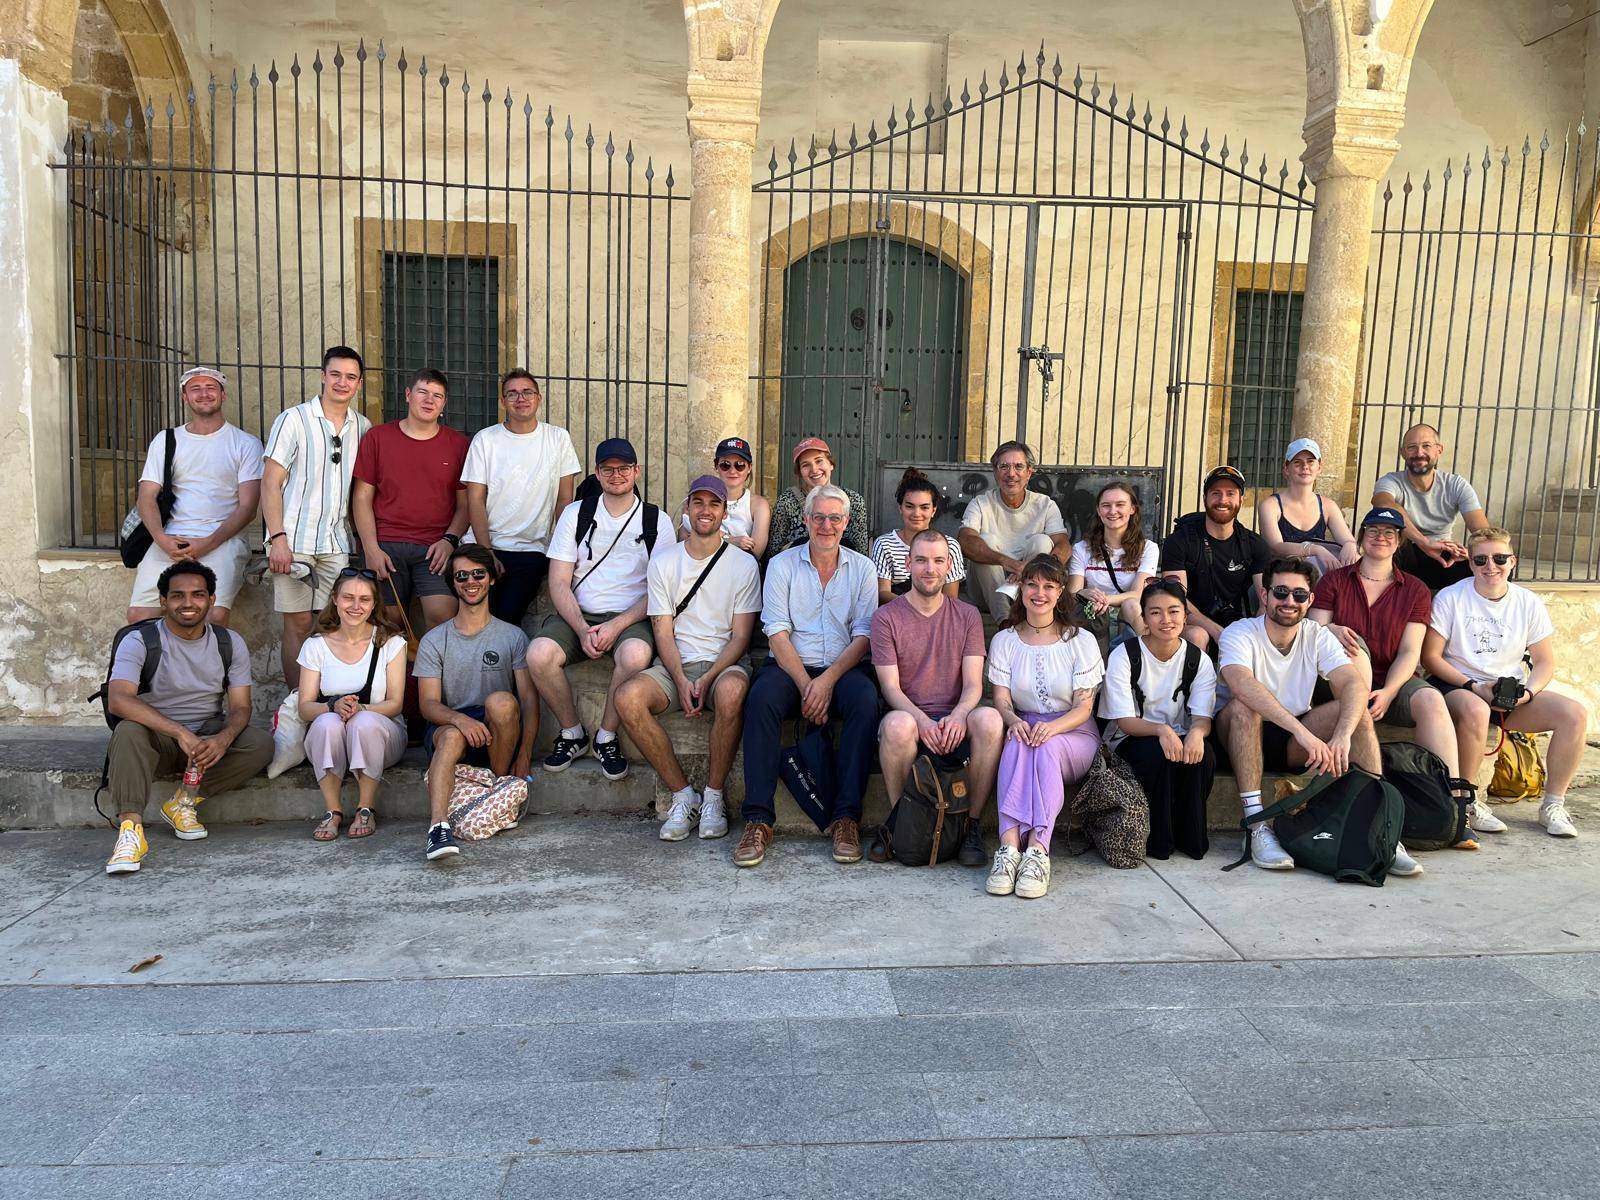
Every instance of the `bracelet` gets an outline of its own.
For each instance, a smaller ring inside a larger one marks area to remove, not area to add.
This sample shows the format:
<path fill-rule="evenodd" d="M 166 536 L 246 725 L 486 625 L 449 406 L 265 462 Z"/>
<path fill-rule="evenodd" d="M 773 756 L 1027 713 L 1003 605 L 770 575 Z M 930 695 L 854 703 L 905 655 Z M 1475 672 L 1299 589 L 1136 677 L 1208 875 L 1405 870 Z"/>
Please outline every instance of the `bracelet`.
<path fill-rule="evenodd" d="M 441 535 L 441 540 L 448 541 L 453 548 L 459 548 L 461 541 L 460 536 L 448 531 Z"/>
<path fill-rule="evenodd" d="M 278 532 L 269 534 L 265 540 L 265 544 L 270 545 L 271 542 L 280 537 L 287 537 L 286 531 L 280 531 Z"/>

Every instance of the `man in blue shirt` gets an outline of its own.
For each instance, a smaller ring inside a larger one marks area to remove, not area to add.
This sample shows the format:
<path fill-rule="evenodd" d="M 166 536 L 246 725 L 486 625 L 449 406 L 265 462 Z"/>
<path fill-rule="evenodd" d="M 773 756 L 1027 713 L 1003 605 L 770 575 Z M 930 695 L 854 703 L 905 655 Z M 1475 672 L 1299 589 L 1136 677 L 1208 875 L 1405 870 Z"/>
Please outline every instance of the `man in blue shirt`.
<path fill-rule="evenodd" d="M 865 662 L 870 646 L 871 619 L 877 609 L 877 578 L 870 559 L 839 544 L 850 517 L 850 501 L 842 489 L 825 484 L 812 490 L 803 506 L 808 541 L 774 556 L 768 567 L 761 620 L 769 642 L 770 655 L 752 683 L 746 703 L 743 748 L 746 789 L 743 811 L 746 827 L 733 856 L 736 867 L 754 867 L 762 861 L 772 838 L 781 747 L 781 722 L 797 713 L 819 726 L 835 715 L 844 722 L 836 759 L 838 788 L 830 832 L 835 861 L 853 863 L 862 858 L 859 830 L 863 791 L 870 771 L 880 703 L 874 677 Z"/>

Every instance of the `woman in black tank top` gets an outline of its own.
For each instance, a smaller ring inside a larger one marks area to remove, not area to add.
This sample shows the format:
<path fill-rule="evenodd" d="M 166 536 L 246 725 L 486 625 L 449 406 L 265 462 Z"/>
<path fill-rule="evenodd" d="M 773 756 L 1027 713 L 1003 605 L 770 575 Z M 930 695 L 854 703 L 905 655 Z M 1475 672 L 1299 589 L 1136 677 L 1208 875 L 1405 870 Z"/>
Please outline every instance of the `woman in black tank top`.
<path fill-rule="evenodd" d="M 1273 555 L 1309 559 L 1321 574 L 1354 562 L 1358 556 L 1356 542 L 1338 505 L 1316 493 L 1315 484 L 1322 471 L 1320 447 L 1312 439 L 1298 438 L 1286 450 L 1284 470 L 1285 488 L 1260 502 L 1256 522 Z M 1304 527 L 1295 521 L 1305 521 L 1314 514 Z"/>

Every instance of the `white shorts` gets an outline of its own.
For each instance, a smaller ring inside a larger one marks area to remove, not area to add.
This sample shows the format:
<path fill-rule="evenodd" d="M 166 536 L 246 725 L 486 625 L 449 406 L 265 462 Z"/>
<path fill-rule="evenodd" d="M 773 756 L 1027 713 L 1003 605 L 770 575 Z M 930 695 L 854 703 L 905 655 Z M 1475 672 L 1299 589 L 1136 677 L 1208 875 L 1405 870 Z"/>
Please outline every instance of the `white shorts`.
<path fill-rule="evenodd" d="M 309 577 L 302 580 L 287 574 L 268 573 L 267 578 L 273 582 L 274 610 L 281 613 L 318 612 L 328 603 L 339 574 L 350 562 L 350 556 L 345 553 L 315 555 L 295 554 L 293 559 L 310 567 Z"/>
<path fill-rule="evenodd" d="M 242 537 L 236 535 L 199 560 L 216 574 L 215 607 L 232 609 L 242 585 L 244 572 L 249 558 L 249 551 Z M 160 575 L 173 561 L 159 546 L 152 544 L 137 570 L 130 606 L 134 608 L 158 608 L 160 604 L 157 582 Z"/>

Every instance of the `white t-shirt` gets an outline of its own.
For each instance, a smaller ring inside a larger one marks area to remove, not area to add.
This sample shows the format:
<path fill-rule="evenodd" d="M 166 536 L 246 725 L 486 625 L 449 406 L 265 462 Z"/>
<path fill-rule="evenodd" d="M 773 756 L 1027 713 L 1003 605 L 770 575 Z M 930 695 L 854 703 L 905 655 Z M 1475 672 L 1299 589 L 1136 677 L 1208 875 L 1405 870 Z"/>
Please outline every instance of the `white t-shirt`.
<path fill-rule="evenodd" d="M 750 537 L 753 532 L 753 519 L 751 493 L 748 488 L 741 496 L 727 505 L 725 515 L 721 525 L 725 538 Z M 688 512 L 684 512 L 680 518 L 680 527 L 686 531 L 691 529 Z"/>
<path fill-rule="evenodd" d="M 582 502 L 573 501 L 563 511 L 550 538 L 548 555 L 551 560 L 574 563 L 573 581 L 580 610 L 590 614 L 622 613 L 647 593 L 647 553 L 642 537 L 644 502 L 636 497 L 628 497 L 631 507 L 620 517 L 612 516 L 602 499 L 595 505 L 595 524 L 579 547 L 576 538 L 577 521 Z M 668 515 L 657 510 L 657 538 L 651 558 L 658 558 L 677 547 Z"/>
<path fill-rule="evenodd" d="M 297 661 L 299 666 L 319 672 L 318 690 L 323 694 L 332 696 L 359 693 L 366 680 L 372 653 L 371 646 L 356 663 L 346 663 L 335 655 L 322 635 L 309 637 L 302 645 Z M 406 650 L 406 638 L 394 634 L 379 649 L 379 659 L 368 700 L 375 703 L 386 699 L 386 666 Z"/>
<path fill-rule="evenodd" d="M 974 530 L 993 550 L 1014 558 L 1025 551 L 1027 540 L 1036 535 L 1065 533 L 1066 529 L 1059 507 L 1052 498 L 1042 493 L 1029 491 L 1018 509 L 1008 508 L 997 489 L 991 489 L 969 500 L 961 520 L 962 527 Z"/>
<path fill-rule="evenodd" d="M 547 551 L 552 517 L 561 478 L 581 473 L 581 465 L 567 430 L 541 421 L 530 434 L 513 434 L 503 423 L 484 428 L 473 437 L 462 471 L 462 482 L 484 484 L 491 545 L 495 548 L 516 552 Z M 470 531 L 463 540 L 474 541 Z"/>
<path fill-rule="evenodd" d="M 1078 629 L 1074 636 L 1046 645 L 1025 644 L 1014 629 L 1005 629 L 996 634 L 989 649 L 988 678 L 992 684 L 1010 689 L 1014 708 L 1020 713 L 1063 713 L 1070 709 L 1072 693 L 1076 690 L 1095 687 L 1102 681 L 1105 673 L 1097 642 L 1091 634 Z"/>
<path fill-rule="evenodd" d="M 1298 717 L 1311 709 L 1313 692 L 1319 677 L 1325 678 L 1338 668 L 1350 664 L 1350 659 L 1329 629 L 1309 619 L 1302 620 L 1296 628 L 1295 639 L 1287 653 L 1280 652 L 1268 639 L 1265 616 L 1259 616 L 1233 622 L 1223 630 L 1219 650 L 1219 670 L 1231 665 L 1246 667 L 1255 680 L 1269 690 L 1290 714 Z"/>
<path fill-rule="evenodd" d="M 1511 582 L 1505 595 L 1496 602 L 1479 595 L 1471 578 L 1443 588 L 1434 598 L 1430 627 L 1445 639 L 1444 659 L 1474 682 L 1492 682 L 1502 677 L 1514 677 L 1526 683 L 1529 672 L 1521 657 L 1530 646 L 1553 635 L 1553 626 L 1543 600 L 1526 588 Z"/>
<path fill-rule="evenodd" d="M 1085 588 L 1094 588 L 1113 595 L 1132 589 L 1139 574 L 1154 575 L 1158 572 L 1159 548 L 1153 540 L 1146 538 L 1136 569 L 1130 572 L 1124 568 L 1124 553 L 1122 547 L 1109 551 L 1111 566 L 1117 571 L 1117 578 L 1114 582 L 1102 558 L 1091 554 L 1087 541 L 1080 540 L 1073 544 L 1067 572 L 1069 576 L 1083 576 Z"/>
<path fill-rule="evenodd" d="M 1186 644 L 1181 642 L 1176 653 L 1166 663 L 1157 659 L 1140 638 L 1121 643 L 1112 649 L 1107 661 L 1105 682 L 1099 705 L 1099 715 L 1109 721 L 1105 737 L 1107 744 L 1114 746 L 1126 737 L 1116 723 L 1119 718 L 1142 718 L 1153 723 L 1168 725 L 1181 735 L 1188 734 L 1191 718 L 1210 717 L 1214 714 L 1217 678 L 1216 671 L 1208 655 L 1200 653 L 1197 671 L 1186 700 L 1172 700 L 1182 681 Z M 1135 701 L 1130 680 L 1130 655 L 1136 645 L 1141 656 L 1140 690 L 1145 697 L 1142 715 Z"/>
<path fill-rule="evenodd" d="M 172 515 L 165 528 L 167 534 L 191 537 L 209 537 L 237 508 L 240 483 L 263 478 L 263 444 L 258 438 L 227 422 L 212 434 L 194 434 L 182 426 L 177 427 L 173 465 L 173 488 L 177 496 Z M 162 483 L 166 442 L 164 430 L 151 441 L 141 477 L 141 482 Z"/>
<path fill-rule="evenodd" d="M 674 638 L 682 663 L 713 662 L 721 653 L 731 638 L 734 615 L 760 612 L 763 601 L 759 568 L 753 556 L 740 548 L 728 545 L 682 614 L 674 618 Z M 653 557 L 648 568 L 648 616 L 674 616 L 677 607 L 711 561 L 691 558 L 685 544 L 676 544 L 668 551 Z"/>

